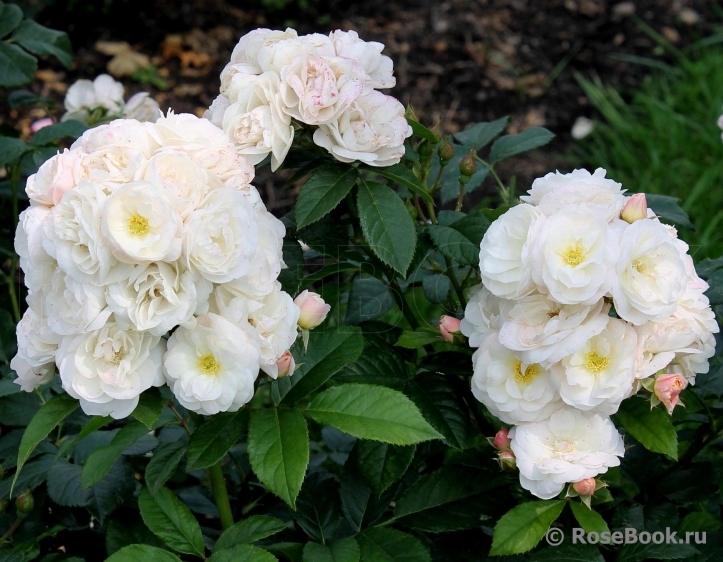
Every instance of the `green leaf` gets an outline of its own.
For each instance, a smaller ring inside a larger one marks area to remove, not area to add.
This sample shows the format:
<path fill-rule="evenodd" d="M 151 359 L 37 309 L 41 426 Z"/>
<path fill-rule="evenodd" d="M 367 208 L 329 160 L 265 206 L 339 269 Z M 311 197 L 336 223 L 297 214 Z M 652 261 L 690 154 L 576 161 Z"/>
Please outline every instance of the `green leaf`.
<path fill-rule="evenodd" d="M 595 546 L 578 544 L 574 545 L 570 544 L 564 544 L 559 546 L 549 547 L 539 551 L 531 555 L 531 562 L 605 562 L 603 556 Z"/>
<path fill-rule="evenodd" d="M 374 253 L 385 263 L 393 268 L 404 277 L 414 255 L 416 243 L 416 232 L 413 221 L 404 204 L 394 191 L 382 184 L 361 180 L 359 186 L 358 200 L 359 216 L 364 236 Z"/>
<path fill-rule="evenodd" d="M 17 469 L 13 478 L 10 495 L 12 495 L 12 488 L 17 480 L 24 465 L 33 451 L 61 421 L 78 408 L 79 402 L 66 394 L 60 394 L 55 396 L 42 405 L 25 430 L 18 450 L 17 463 Z"/>
<path fill-rule="evenodd" d="M 39 97 L 30 91 L 22 89 L 24 90 L 15 90 L 9 94 L 7 100 L 10 107 L 14 109 L 18 107 L 32 105 L 38 103 L 46 103 L 50 100 L 46 98 Z"/>
<path fill-rule="evenodd" d="M 646 200 L 649 207 L 659 216 L 694 232 L 695 228 L 691 222 L 687 213 L 680 207 L 678 198 L 672 196 L 657 194 L 650 194 L 646 193 Z"/>
<path fill-rule="evenodd" d="M 431 557 L 428 549 L 415 537 L 388 527 L 378 527 L 367 530 L 356 537 L 359 544 L 361 553 L 361 562 L 431 562 Z"/>
<path fill-rule="evenodd" d="M 608 526 L 604 519 L 596 512 L 582 503 L 575 501 L 570 501 L 569 504 L 575 518 L 586 533 L 594 532 L 599 534 L 603 532 L 609 532 Z"/>
<path fill-rule="evenodd" d="M 299 191 L 295 207 L 295 216 L 298 228 L 302 228 L 317 221 L 327 215 L 343 200 L 353 187 L 357 179 L 358 173 L 355 168 L 342 164 L 325 164 L 315 170 Z"/>
<path fill-rule="evenodd" d="M 490 153 L 490 163 L 494 164 L 508 158 L 523 152 L 535 149 L 548 143 L 553 139 L 555 135 L 545 128 L 539 127 L 532 127 L 516 135 L 507 135 L 502 137 L 493 143 Z"/>
<path fill-rule="evenodd" d="M 33 135 L 32 144 L 38 146 L 51 143 L 59 139 L 68 137 L 74 139 L 80 137 L 89 127 L 83 123 L 75 120 L 69 120 L 48 126 L 41 129 Z"/>
<path fill-rule="evenodd" d="M 346 538 L 334 542 L 327 546 L 312 542 L 307 543 L 304 547 L 303 554 L 303 562 L 359 562 L 360 558 L 360 548 L 356 541 L 352 538 Z"/>
<path fill-rule="evenodd" d="M 407 122 L 412 128 L 413 134 L 417 136 L 425 139 L 433 143 L 437 142 L 440 140 L 436 134 L 429 129 L 418 122 L 414 120 L 407 117 Z"/>
<path fill-rule="evenodd" d="M 483 237 L 491 223 L 490 219 L 482 212 L 478 211 L 470 214 L 454 222 L 449 226 L 461 233 L 474 245 L 479 248 L 481 242 Z"/>
<path fill-rule="evenodd" d="M 296 542 L 282 542 L 271 545 L 264 545 L 264 549 L 283 560 L 287 560 L 290 562 L 302 562 L 303 550 L 303 544 Z"/>
<path fill-rule="evenodd" d="M 282 531 L 286 528 L 285 523 L 278 518 L 262 515 L 255 515 L 246 518 L 236 523 L 224 531 L 214 545 L 214 552 L 233 547 L 239 544 L 249 544 L 273 535 Z"/>
<path fill-rule="evenodd" d="M 424 419 L 414 404 L 402 393 L 385 387 L 362 384 L 343 384 L 331 388 L 317 395 L 307 408 L 306 413 L 319 423 L 333 426 L 358 438 L 375 440 L 400 445 L 407 445 L 442 437 Z"/>
<path fill-rule="evenodd" d="M 403 476 L 411 463 L 416 449 L 414 445 L 406 446 L 397 446 L 374 441 L 360 440 L 357 444 L 359 469 L 365 481 L 377 496 L 385 491 L 389 486 Z"/>
<path fill-rule="evenodd" d="M 423 291 L 426 298 L 431 302 L 438 304 L 442 304 L 447 300 L 451 287 L 450 279 L 446 275 L 440 274 L 434 274 L 423 278 L 422 283 Z"/>
<path fill-rule="evenodd" d="M 59 60 L 68 70 L 72 64 L 72 50 L 69 38 L 66 33 L 50 29 L 43 26 L 30 19 L 25 19 L 13 33 L 11 37 L 12 41 L 18 44 L 31 53 L 42 56 L 46 55 L 53 56 Z"/>
<path fill-rule="evenodd" d="M 426 230 L 430 235 L 436 247 L 447 257 L 465 265 L 477 265 L 479 262 L 479 244 L 475 244 L 463 234 L 451 226 L 429 225 Z"/>
<path fill-rule="evenodd" d="M 86 462 L 82 473 L 81 482 L 84 489 L 100 481 L 110 469 L 126 448 L 148 433 L 148 428 L 142 423 L 136 421 L 130 423 L 122 428 L 117 433 L 109 445 L 100 448 L 91 453 Z"/>
<path fill-rule="evenodd" d="M 131 416 L 145 425 L 150 430 L 160 417 L 162 412 L 165 401 L 162 396 L 160 390 L 156 387 L 151 387 L 140 395 L 139 403 L 131 415 Z"/>
<path fill-rule="evenodd" d="M 186 453 L 187 447 L 187 443 L 182 440 L 177 440 L 164 445 L 154 452 L 152 457 L 145 470 L 145 480 L 151 494 L 155 494 L 175 472 L 181 460 Z"/>
<path fill-rule="evenodd" d="M 120 516 L 118 519 L 112 519 L 107 522 L 105 536 L 105 540 L 106 552 L 110 555 L 129 545 L 145 545 L 159 547 L 163 547 L 163 543 L 146 527 L 140 517 L 129 518 Z"/>
<path fill-rule="evenodd" d="M 492 141 L 493 138 L 503 131 L 509 121 L 509 117 L 504 117 L 491 122 L 482 122 L 475 124 L 461 132 L 453 134 L 453 138 L 465 147 L 476 146 L 476 150 L 479 151 Z"/>
<path fill-rule="evenodd" d="M 340 505 L 338 484 L 332 475 L 324 470 L 317 469 L 311 471 L 304 481 L 302 489 L 298 497 L 295 516 L 296 521 L 302 528 L 306 534 L 314 540 L 325 543 L 331 539 L 340 521 Z"/>
<path fill-rule="evenodd" d="M 188 461 L 186 469 L 188 472 L 209 467 L 220 461 L 241 437 L 246 427 L 245 418 L 246 412 L 240 409 L 238 412 L 228 412 L 217 414 L 206 419 L 192 434 L 188 445 Z"/>
<path fill-rule="evenodd" d="M 37 70 L 37 60 L 17 46 L 0 41 L 0 87 L 8 88 L 12 88 L 24 85 L 32 81 Z"/>
<path fill-rule="evenodd" d="M 334 381 L 342 382 L 376 384 L 402 390 L 409 377 L 409 370 L 403 357 L 391 346 L 379 343 L 367 337 L 364 349 L 360 357 L 354 362 L 349 364 L 334 376 Z"/>
<path fill-rule="evenodd" d="M 181 562 L 179 558 L 174 554 L 162 549 L 147 545 L 138 544 L 134 544 L 122 548 L 106 559 L 106 562 Z"/>
<path fill-rule="evenodd" d="M 277 562 L 277 558 L 270 553 L 263 549 L 252 545 L 241 544 L 229 549 L 225 549 L 217 552 L 207 559 L 210 562 Z"/>
<path fill-rule="evenodd" d="M 518 554 L 529 551 L 536 546 L 562 511 L 566 502 L 561 500 L 548 500 L 546 501 L 534 501 L 521 504 L 506 513 L 497 523 L 494 529 L 492 547 L 490 552 L 491 556 Z"/>
<path fill-rule="evenodd" d="M 25 153 L 31 149 L 29 144 L 19 139 L 8 137 L 0 136 L 0 166 L 4 166 L 18 159 Z M 0 48 L 0 58 L 2 53 Z M 0 47 L 3 45 L 0 42 Z"/>
<path fill-rule="evenodd" d="M 404 331 L 395 344 L 396 346 L 411 349 L 416 349 L 432 343 L 437 343 L 443 341 L 439 332 L 432 328 L 422 328 L 416 331 Z"/>
<path fill-rule="evenodd" d="M 62 444 L 58 451 L 58 455 L 59 457 L 67 455 L 75 446 L 79 442 L 86 437 L 110 422 L 114 419 L 109 416 L 92 416 L 90 420 L 85 425 L 79 434 L 72 439 L 65 440 Z"/>
<path fill-rule="evenodd" d="M 623 401 L 615 416 L 616 420 L 640 443 L 647 449 L 651 451 L 664 454 L 677 461 L 678 448 L 677 443 L 677 436 L 670 417 L 662 408 L 651 409 L 648 401 L 637 399 L 631 399 Z"/>
<path fill-rule="evenodd" d="M 13 4 L 6 4 L 0 3 L 0 38 L 4 38 L 19 25 L 23 18 L 23 12 L 19 7 Z"/>
<path fill-rule="evenodd" d="M 55 454 L 43 454 L 28 462 L 19 477 L 17 470 L 13 479 L 6 478 L 0 482 L 0 498 L 11 498 L 11 488 L 22 491 L 28 488 L 33 489 L 39 486 L 46 480 L 48 472 L 53 464 L 56 458 Z"/>
<path fill-rule="evenodd" d="M 301 487 L 309 460 L 309 441 L 307 424 L 302 414 L 296 410 L 278 409 L 266 409 L 252 412 L 250 422 L 248 441 L 248 454 L 253 471 L 264 485 L 293 508 Z"/>
<path fill-rule="evenodd" d="M 382 176 L 404 186 L 412 192 L 420 196 L 425 201 L 433 204 L 433 200 L 431 196 L 423 186 L 413 172 L 402 164 L 396 164 L 391 166 L 383 168 L 376 168 L 372 167 L 368 168 L 372 172 Z"/>
<path fill-rule="evenodd" d="M 352 284 L 348 299 L 347 306 L 344 318 L 344 324 L 351 325 L 377 318 L 385 313 L 394 306 L 394 301 L 387 285 L 380 280 L 372 277 L 366 278 L 357 277 Z"/>
<path fill-rule="evenodd" d="M 146 487 L 141 490 L 138 500 L 141 516 L 146 526 L 171 548 L 179 552 L 203 557 L 205 552 L 200 526 L 190 511 L 168 488 L 162 487 L 152 496 Z"/>
<path fill-rule="evenodd" d="M 652 543 L 644 544 L 637 542 L 632 544 L 624 544 L 619 550 L 616 558 L 616 562 L 641 562 L 645 560 L 670 560 L 686 558 L 698 554 L 698 550 L 687 544 L 656 544 Z"/>
<path fill-rule="evenodd" d="M 355 361 L 362 353 L 364 342 L 360 329 L 356 327 L 341 327 L 325 331 L 314 330 L 310 335 L 308 350 L 303 352 L 303 345 L 299 340 L 292 348 L 292 353 L 299 366 L 292 377 L 285 377 L 271 383 L 271 395 L 275 404 L 286 403 L 292 403 L 302 399 L 325 383 L 335 374 L 345 366 Z"/>

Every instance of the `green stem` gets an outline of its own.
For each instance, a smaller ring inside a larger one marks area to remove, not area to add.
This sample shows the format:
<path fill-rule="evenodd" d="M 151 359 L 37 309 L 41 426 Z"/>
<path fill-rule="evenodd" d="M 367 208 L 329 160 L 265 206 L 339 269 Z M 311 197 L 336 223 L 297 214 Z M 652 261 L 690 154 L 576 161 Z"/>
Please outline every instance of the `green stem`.
<path fill-rule="evenodd" d="M 500 195 L 503 201 L 503 205 L 509 205 L 509 196 L 507 187 L 503 183 L 498 175 L 495 171 L 493 166 L 482 159 L 478 156 L 475 156 L 477 160 L 487 167 L 489 169 L 499 188 Z"/>
<path fill-rule="evenodd" d="M 222 530 L 231 527 L 234 523 L 229 498 L 225 483 L 220 460 L 208 469 L 208 474 L 213 496 L 220 515 Z"/>
<path fill-rule="evenodd" d="M 22 522 L 22 518 L 17 518 L 5 534 L 0 537 L 0 545 L 1 545 L 9 541 L 12 536 L 19 527 Z"/>
<path fill-rule="evenodd" d="M 466 184 L 465 184 L 461 182 L 459 184 L 459 192 L 458 196 L 455 211 L 459 213 L 462 209 L 463 204 L 463 200 L 465 193 L 466 188 Z"/>
<path fill-rule="evenodd" d="M 462 286 L 459 283 L 454 272 L 453 266 L 450 259 L 445 256 L 445 261 L 447 268 L 447 274 L 459 299 L 462 310 L 466 310 L 467 303 Z"/>

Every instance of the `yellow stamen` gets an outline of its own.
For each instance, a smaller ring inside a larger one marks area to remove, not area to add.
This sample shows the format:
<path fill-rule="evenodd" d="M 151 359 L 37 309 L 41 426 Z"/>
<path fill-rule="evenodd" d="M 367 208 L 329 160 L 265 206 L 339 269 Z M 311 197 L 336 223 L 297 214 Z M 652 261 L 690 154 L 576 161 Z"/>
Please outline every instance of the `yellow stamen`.
<path fill-rule="evenodd" d="M 579 265 L 584 261 L 585 257 L 583 249 L 578 244 L 577 246 L 571 247 L 567 249 L 563 256 L 563 260 L 568 266 L 575 267 Z"/>
<path fill-rule="evenodd" d="M 540 371 L 538 364 L 532 364 L 526 367 L 524 373 L 521 368 L 522 362 L 520 361 L 516 361 L 515 366 L 515 371 L 514 375 L 515 379 L 518 383 L 526 385 L 531 383 Z"/>
<path fill-rule="evenodd" d="M 145 235 L 149 231 L 149 227 L 148 220 L 144 217 L 137 213 L 133 214 L 128 221 L 128 231 L 133 235 L 140 236 Z"/>
<path fill-rule="evenodd" d="M 203 373 L 213 375 L 217 374 L 220 369 L 220 365 L 213 354 L 208 354 L 198 359 L 198 366 Z"/>
<path fill-rule="evenodd" d="M 595 351 L 588 353 L 585 362 L 585 367 L 590 371 L 595 374 L 599 373 L 608 367 L 609 363 L 609 359 L 606 357 L 602 357 Z"/>

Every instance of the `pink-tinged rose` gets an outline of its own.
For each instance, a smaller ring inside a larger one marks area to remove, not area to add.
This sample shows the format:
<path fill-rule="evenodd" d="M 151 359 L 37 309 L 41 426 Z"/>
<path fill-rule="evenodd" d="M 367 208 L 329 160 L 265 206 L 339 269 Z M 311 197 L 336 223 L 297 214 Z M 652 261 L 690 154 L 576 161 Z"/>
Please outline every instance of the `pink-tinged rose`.
<path fill-rule="evenodd" d="M 579 495 L 584 496 L 589 496 L 593 495 L 596 489 L 596 483 L 594 478 L 586 478 L 573 484 L 573 488 Z"/>
<path fill-rule="evenodd" d="M 461 321 L 458 319 L 447 315 L 443 315 L 440 319 L 438 329 L 442 336 L 444 340 L 448 342 L 452 342 L 455 334 L 460 333 L 460 327 Z"/>
<path fill-rule="evenodd" d="M 495 436 L 492 440 L 492 445 L 500 451 L 507 452 L 510 448 L 511 440 L 509 437 L 509 431 L 504 428 L 497 432 Z"/>
<path fill-rule="evenodd" d="M 47 117 L 34 121 L 30 126 L 30 130 L 33 134 L 38 132 L 41 129 L 54 124 L 55 120 L 51 117 Z"/>
<path fill-rule="evenodd" d="M 45 162 L 36 173 L 29 177 L 26 184 L 26 192 L 30 200 L 38 204 L 51 207 L 59 203 L 64 193 L 76 186 L 79 180 L 83 178 L 81 163 L 85 154 L 80 151 L 69 151 L 65 149 L 63 153 L 57 154 Z"/>
<path fill-rule="evenodd" d="M 673 410 L 679 402 L 679 394 L 687 387 L 688 383 L 686 379 L 682 375 L 675 373 L 664 374 L 657 377 L 654 384 L 654 391 L 655 395 L 665 406 L 671 415 Z"/>
<path fill-rule="evenodd" d="M 288 349 L 276 362 L 278 371 L 278 379 L 286 376 L 292 375 L 295 369 L 295 361 L 293 356 Z"/>
<path fill-rule="evenodd" d="M 621 219 L 631 224 L 636 221 L 642 219 L 647 218 L 647 203 L 645 193 L 637 193 L 628 198 L 621 212 Z"/>
<path fill-rule="evenodd" d="M 514 453 L 508 451 L 506 452 L 501 452 L 498 457 L 498 462 L 502 470 L 511 472 L 516 471 L 517 467 L 516 462 L 516 458 Z"/>
<path fill-rule="evenodd" d="M 300 314 L 298 322 L 299 327 L 303 329 L 310 330 L 315 328 L 323 322 L 327 316 L 331 308 L 318 294 L 305 290 L 294 299 L 294 303 L 300 308 Z"/>

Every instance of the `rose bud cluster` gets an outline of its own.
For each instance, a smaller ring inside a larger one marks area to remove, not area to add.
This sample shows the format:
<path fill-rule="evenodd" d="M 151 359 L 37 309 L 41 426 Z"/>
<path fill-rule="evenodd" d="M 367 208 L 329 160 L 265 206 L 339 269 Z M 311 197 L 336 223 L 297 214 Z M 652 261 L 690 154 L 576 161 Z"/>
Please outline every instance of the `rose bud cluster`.
<path fill-rule="evenodd" d="M 714 355 L 717 324 L 705 294 L 708 284 L 697 275 L 686 244 L 678 238 L 675 229 L 660 222 L 641 194 L 626 198 L 620 184 L 606 178 L 603 168 L 592 173 L 579 169 L 569 174 L 551 173 L 534 181 L 528 196 L 492 223 L 479 246 L 482 284 L 473 290 L 461 328 L 475 350 L 472 392 L 499 420 L 515 426 L 509 432 L 522 486 L 541 498 L 553 498 L 566 484 L 590 479 L 617 465 L 624 452 L 622 439 L 610 419 L 623 401 L 651 382 L 656 374 L 667 373 L 654 384 L 658 398 L 671 412 L 685 383 L 694 384 L 696 374 L 709 371 L 708 359 Z"/>
<path fill-rule="evenodd" d="M 297 336 L 300 310 L 277 280 L 282 267 L 283 223 L 268 212 L 252 182 L 254 169 L 218 127 L 193 115 L 170 113 L 153 123 L 122 119 L 89 130 L 67 150 L 49 159 L 27 182 L 26 191 L 31 204 L 20 216 L 15 242 L 28 292 L 28 308 L 17 328 L 18 352 L 11 362 L 22 390 L 31 391 L 53 378 L 57 367 L 64 390 L 79 401 L 86 414 L 127 417 L 138 404 L 140 394 L 151 387 L 167 384 L 182 406 L 205 415 L 237 410 L 252 398 L 259 370 L 272 378 L 293 374 L 294 362 L 288 351 Z"/>
<path fill-rule="evenodd" d="M 404 107 L 399 101 L 378 91 L 395 86 L 392 59 L 382 54 L 383 43 L 362 41 L 355 31 L 333 31 L 329 35 L 315 34 L 300 36 L 291 28 L 284 31 L 256 29 L 240 39 L 221 75 L 220 94 L 204 115 L 225 131 L 243 155 L 254 165 L 270 155 L 272 172 L 284 161 L 294 139 L 295 123 L 314 127 L 313 141 L 342 162 L 360 161 L 372 166 L 388 166 L 399 162 L 404 153 L 404 140 L 413 133 L 406 120 Z"/>

